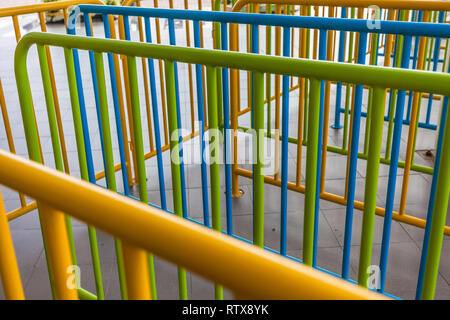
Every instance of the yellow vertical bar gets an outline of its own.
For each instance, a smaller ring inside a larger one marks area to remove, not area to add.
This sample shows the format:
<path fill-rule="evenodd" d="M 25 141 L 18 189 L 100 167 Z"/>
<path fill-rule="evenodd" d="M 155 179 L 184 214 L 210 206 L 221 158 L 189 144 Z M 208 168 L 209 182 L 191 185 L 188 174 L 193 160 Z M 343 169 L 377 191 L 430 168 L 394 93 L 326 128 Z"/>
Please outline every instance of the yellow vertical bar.
<path fill-rule="evenodd" d="M 290 52 L 291 57 L 294 57 L 294 46 L 295 40 L 294 35 L 295 37 L 295 32 L 296 28 L 292 28 L 291 37 L 291 54 Z M 291 7 L 291 15 L 293 16 L 295 12 L 295 7 L 293 4 Z M 294 78 L 292 77 L 291 76 L 290 83 L 291 88 L 293 85 Z"/>
<path fill-rule="evenodd" d="M 0 81 L 0 107 L 2 114 L 5 130 L 9 149 L 12 153 L 16 153 L 13 139 L 12 132 L 9 119 L 7 112 L 6 104 L 3 90 L 1 80 Z"/>
<path fill-rule="evenodd" d="M 313 48 L 313 59 L 315 60 L 317 59 L 318 51 L 318 30 L 316 29 L 314 29 L 314 33 Z M 314 16 L 318 17 L 318 6 L 314 6 Z"/>
<path fill-rule="evenodd" d="M 389 34 L 387 35 L 386 36 L 385 54 L 384 61 L 384 66 L 388 67 L 389 66 L 390 66 L 391 55 L 393 48 L 393 43 L 394 35 L 390 34 Z M 395 10 L 389 10 L 388 20 L 394 20 L 395 16 Z"/>
<path fill-rule="evenodd" d="M 7 140 L 10 152 L 15 154 L 16 152 L 13 137 L 10 123 L 7 111 L 5 99 L 4 95 L 1 80 L 0 83 L 0 107 L 3 119 Z M 22 207 L 26 206 L 26 200 L 24 195 L 20 193 L 19 192 L 19 196 L 20 202 Z"/>
<path fill-rule="evenodd" d="M 13 15 L 15 16 L 12 16 L 13 23 L 16 39 L 17 43 L 20 40 L 21 36 L 20 27 L 19 25 L 17 16 Z"/>
<path fill-rule="evenodd" d="M 124 262 L 128 299 L 131 300 L 148 300 L 152 299 L 151 295 L 148 262 L 148 256 L 146 251 L 129 244 L 125 241 L 122 241 L 122 249 Z"/>
<path fill-rule="evenodd" d="M 144 84 L 144 88 L 146 107 L 147 119 L 148 131 L 150 146 L 150 151 L 154 150 L 153 134 L 152 127 L 152 123 L 151 119 L 152 119 L 150 107 L 149 81 L 148 78 L 146 58 L 141 58 L 142 64 L 142 68 Z M 144 38 L 142 21 L 142 17 L 138 17 L 139 35 L 140 40 L 141 42 L 145 42 Z"/>
<path fill-rule="evenodd" d="M 25 299 L 22 286 L 20 275 L 13 244 L 9 228 L 1 192 L 0 190 L 0 276 L 6 300 L 21 300 Z"/>
<path fill-rule="evenodd" d="M 55 298 L 59 300 L 77 300 L 78 298 L 77 287 L 71 283 L 71 279 L 75 279 L 73 264 L 70 249 L 69 242 L 66 230 L 66 223 L 63 213 L 49 206 L 42 201 L 38 201 L 38 206 L 41 218 L 42 231 L 46 242 L 49 266 L 48 267 L 52 272 L 51 274 L 53 281 L 55 292 Z"/>
<path fill-rule="evenodd" d="M 63 10 L 64 19 L 64 23 L 67 30 L 68 11 L 67 7 L 66 9 L 65 7 Z M 90 22 L 92 27 L 92 20 Z"/>
<path fill-rule="evenodd" d="M 55 109 L 58 132 L 60 140 L 61 149 L 65 173 L 70 174 L 69 168 L 69 164 L 67 154 L 64 131 L 63 130 L 61 113 L 60 108 L 55 79 L 54 72 L 50 50 L 49 46 L 45 46 L 47 62 L 48 68 L 49 68 L 50 80 Z M 44 16 L 43 12 L 39 12 L 40 25 L 42 32 L 47 32 Z"/>
<path fill-rule="evenodd" d="M 230 108 L 231 128 L 231 136 L 233 157 L 232 166 L 231 164 L 232 172 L 232 197 L 240 197 L 242 194 L 239 189 L 239 185 L 238 176 L 236 172 L 238 167 L 237 163 L 238 155 L 237 136 L 238 120 L 239 89 L 238 78 L 238 70 L 234 69 L 230 69 L 230 100 L 231 104 Z M 237 35 L 238 28 L 237 24 L 230 23 L 230 38 L 229 43 L 230 51 L 238 51 L 237 41 L 238 33 Z"/>
<path fill-rule="evenodd" d="M 194 133 L 195 131 L 195 115 L 194 96 L 193 81 L 192 68 L 192 64 L 189 64 L 188 67 L 189 89 L 190 104 L 191 120 L 191 132 Z M 185 20 L 186 26 L 186 39 L 187 47 L 190 47 L 191 43 L 190 42 L 190 27 L 189 20 Z M 188 10 L 188 0 L 185 0 L 184 3 L 185 9 Z"/>
<path fill-rule="evenodd" d="M 420 93 L 418 92 L 414 92 L 409 126 L 407 147 L 403 177 L 401 194 L 399 210 L 399 215 L 404 215 L 406 206 L 408 186 L 409 182 L 410 171 L 412 163 L 416 129 L 418 118 L 418 113 Z M 423 70 L 424 66 L 426 38 L 421 36 L 419 44 L 419 50 L 417 64 L 417 70 Z M 429 11 L 424 11 L 423 18 L 424 23 L 429 21 Z"/>

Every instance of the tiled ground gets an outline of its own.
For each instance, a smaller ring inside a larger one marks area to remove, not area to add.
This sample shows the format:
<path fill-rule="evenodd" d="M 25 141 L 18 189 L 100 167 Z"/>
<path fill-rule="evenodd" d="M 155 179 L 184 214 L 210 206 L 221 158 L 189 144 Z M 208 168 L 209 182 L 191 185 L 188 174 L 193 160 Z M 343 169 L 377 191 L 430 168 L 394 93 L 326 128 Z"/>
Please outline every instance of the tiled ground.
<path fill-rule="evenodd" d="M 10 226 L 19 262 L 26 297 L 33 299 L 46 299 L 51 297 L 37 213 L 32 212 L 10 222 Z M 414 298 L 424 230 L 394 221 L 392 226 L 386 291 L 400 297 L 408 299 Z M 320 206 L 318 254 L 318 266 L 340 274 L 345 220 L 345 207 L 321 199 Z M 0 77 L 2 81 L 18 154 L 26 156 L 26 148 L 12 64 L 15 42 L 9 20 L 0 19 L 0 39 L 2 49 L 0 53 Z M 71 110 L 62 50 L 55 48 L 52 52 L 71 171 L 72 175 L 79 176 Z M 28 61 L 36 113 L 46 165 L 54 165 L 44 99 L 35 49 L 33 47 Z M 302 259 L 303 194 L 288 192 L 288 209 L 287 252 L 293 257 Z M 265 217 L 265 245 L 276 250 L 280 247 L 280 188 L 266 184 L 264 201 Z M 97 232 L 106 298 L 120 299 L 113 241 L 109 235 Z M 233 199 L 233 226 L 235 234 L 248 239 L 252 238 L 252 202 L 251 179 L 239 178 L 244 197 Z M 87 54 L 81 54 L 81 60 L 89 123 L 96 170 L 102 170 L 101 150 Z M 423 219 L 426 215 L 431 177 L 424 174 L 412 172 L 408 194 L 407 213 Z M 84 224 L 73 221 L 78 263 L 81 269 L 81 281 L 84 288 L 95 292 L 89 249 L 88 232 Z M 188 212 L 191 218 L 202 221 L 202 200 L 200 170 L 199 164 L 186 164 Z M 157 278 L 158 298 L 166 299 L 178 298 L 176 267 L 156 257 L 155 267 Z M 346 158 L 332 153 L 328 153 L 325 186 L 325 191 L 340 195 L 344 194 Z M 450 299 L 450 240 L 445 237 L 436 294 L 437 299 Z M 213 299 L 213 285 L 198 276 L 188 273 L 188 283 L 189 297 L 193 299 Z M 357 276 L 362 218 L 361 212 L 355 210 L 353 228 L 350 277 L 354 280 Z M 187 66 L 179 64 L 180 80 L 181 111 L 183 127 L 189 130 L 190 126 L 189 95 L 188 84 L 186 80 Z M 160 205 L 158 178 L 155 159 L 150 159 L 146 164 L 150 202 Z M 372 260 L 374 264 L 378 263 L 380 253 L 383 224 L 383 218 L 378 216 L 375 220 L 374 241 Z M 380 169 L 377 206 L 384 206 L 389 167 L 382 165 Z M 364 199 L 364 179 L 366 175 L 366 160 L 358 160 L 356 200 Z M 290 120 L 290 136 L 297 137 L 297 111 L 298 91 L 291 93 Z M 419 129 L 418 150 L 434 149 L 435 132 Z M 169 158 L 166 152 L 164 158 L 165 184 L 169 210 L 173 208 Z M 8 211 L 17 208 L 19 203 L 15 192 L 2 187 L 3 196 Z M 295 181 L 296 147 L 292 144 L 289 148 L 289 181 Z M 329 128 L 328 139 L 331 145 L 342 145 L 342 131 Z M 198 154 L 198 138 L 185 144 L 186 156 Z M 118 146 L 111 102 L 110 104 L 111 128 L 114 146 Z M 397 183 L 397 195 L 394 209 L 398 210 L 400 189 L 403 170 L 399 169 Z M 404 126 L 400 156 L 404 160 L 408 126 Z M 0 124 L 0 148 L 8 149 L 3 128 Z M 439 104 L 435 104 L 432 115 L 432 122 L 436 123 L 439 113 Z M 49 31 L 64 33 L 63 27 L 57 24 L 49 26 Z M 429 161 L 416 154 L 415 159 L 416 163 L 431 165 Z M 249 126 L 249 114 L 241 117 L 239 125 Z M 184 35 L 183 25 L 177 25 L 177 39 Z M 244 77 L 241 99 L 245 104 L 246 92 Z M 361 126 L 361 141 L 364 141 L 365 119 Z M 149 150 L 149 138 L 144 134 L 145 148 Z M 306 151 L 304 147 L 302 164 L 304 174 Z M 211 26 L 205 23 L 203 32 L 210 32 Z M 224 193 L 222 199 L 222 216 L 225 212 Z M 114 147 L 115 159 L 118 163 L 118 148 Z M 240 143 L 240 155 L 244 153 L 245 145 Z M 100 33 L 102 26 L 96 23 L 95 30 Z M 221 183 L 224 187 L 223 167 L 221 168 Z M 167 36 L 167 24 L 163 24 L 163 31 Z M 226 221 L 223 216 L 222 227 L 226 229 Z M 232 298 L 231 294 L 226 291 L 225 298 Z M 120 190 L 121 175 L 117 173 Z M 329 119 L 335 118 L 333 109 Z M 388 129 L 385 124 L 384 141 Z M 205 45 L 211 44 L 206 36 Z M 143 124 L 147 122 L 143 111 Z M 243 164 L 243 168 L 249 169 L 249 165 Z M 144 100 L 141 87 L 142 105 Z M 35 27 L 31 22 L 31 30 Z M 148 128 L 144 125 L 144 133 Z"/>

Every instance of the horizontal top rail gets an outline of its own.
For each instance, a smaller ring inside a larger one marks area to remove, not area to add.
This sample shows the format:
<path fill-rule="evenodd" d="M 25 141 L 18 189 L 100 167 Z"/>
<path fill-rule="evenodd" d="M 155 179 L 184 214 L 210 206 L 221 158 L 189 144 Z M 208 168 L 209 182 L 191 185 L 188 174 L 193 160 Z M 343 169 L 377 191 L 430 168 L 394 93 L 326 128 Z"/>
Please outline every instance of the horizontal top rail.
<path fill-rule="evenodd" d="M 100 0 L 70 0 L 66 1 L 51 2 L 43 4 L 37 4 L 21 6 L 16 7 L 0 8 L 0 18 L 5 17 L 20 15 L 36 13 L 63 9 L 85 3 L 91 3 L 105 4 Z"/>
<path fill-rule="evenodd" d="M 4 151 L 0 151 L 0 183 L 24 193 L 48 205 L 117 237 L 186 268 L 209 279 L 220 283 L 238 294 L 240 298 L 275 299 L 385 299 L 383 296 L 277 255 L 170 214 L 163 211 L 62 173 Z"/>
<path fill-rule="evenodd" d="M 71 13 L 89 13 L 134 16 L 156 18 L 185 19 L 203 21 L 263 25 L 331 30 L 361 32 L 391 34 L 398 34 L 414 36 L 424 36 L 433 37 L 450 38 L 450 25 L 446 24 L 396 21 L 380 21 L 380 28 L 374 28 L 368 23 L 374 20 L 311 17 L 246 13 L 209 11 L 166 9 L 131 7 L 101 6 L 95 5 L 78 5 Z M 73 33 L 76 23 L 71 23 L 68 28 L 68 33 Z M 71 16 L 72 19 L 77 17 Z"/>
<path fill-rule="evenodd" d="M 26 59 L 28 51 L 31 45 L 35 44 L 112 53 L 125 55 L 167 60 L 235 69 L 320 79 L 325 80 L 368 85 L 376 87 L 389 88 L 450 95 L 450 74 L 433 72 L 340 63 L 324 61 L 318 61 L 303 59 L 261 55 L 215 50 L 169 46 L 127 41 L 45 33 L 31 32 L 24 36 L 17 45 L 15 56 L 15 69 L 16 75 L 26 73 Z"/>
<path fill-rule="evenodd" d="M 415 0 L 238 0 L 233 6 L 232 11 L 240 11 L 245 5 L 252 4 L 268 4 L 291 5 L 327 6 L 332 7 L 336 6 L 341 7 L 367 8 L 370 6 L 377 6 L 382 9 L 400 9 L 423 10 L 431 10 L 446 11 L 450 10 L 450 2 L 446 1 L 423 1 Z"/>

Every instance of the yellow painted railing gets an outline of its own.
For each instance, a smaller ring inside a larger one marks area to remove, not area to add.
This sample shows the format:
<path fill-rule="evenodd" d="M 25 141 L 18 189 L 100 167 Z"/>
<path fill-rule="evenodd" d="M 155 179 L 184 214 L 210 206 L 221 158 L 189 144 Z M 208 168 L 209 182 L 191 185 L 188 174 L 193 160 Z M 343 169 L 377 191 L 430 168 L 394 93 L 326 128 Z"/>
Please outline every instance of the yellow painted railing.
<path fill-rule="evenodd" d="M 55 285 L 56 297 L 60 299 L 78 299 L 77 291 L 67 286 L 67 280 L 74 275 L 66 272 L 72 264 L 63 213 L 71 216 L 119 238 L 123 241 L 128 295 L 128 299 L 150 299 L 150 295 L 147 262 L 143 250 L 152 252 L 162 258 L 180 265 L 210 280 L 222 284 L 233 292 L 237 298 L 254 299 L 381 299 L 385 297 L 355 285 L 232 238 L 165 212 L 83 181 L 4 151 L 0 151 L 0 183 L 37 199 L 45 227 L 43 228 L 48 245 L 49 260 Z M 6 297 L 10 299 L 23 299 L 24 296 L 11 239 L 0 194 L 0 272 Z"/>

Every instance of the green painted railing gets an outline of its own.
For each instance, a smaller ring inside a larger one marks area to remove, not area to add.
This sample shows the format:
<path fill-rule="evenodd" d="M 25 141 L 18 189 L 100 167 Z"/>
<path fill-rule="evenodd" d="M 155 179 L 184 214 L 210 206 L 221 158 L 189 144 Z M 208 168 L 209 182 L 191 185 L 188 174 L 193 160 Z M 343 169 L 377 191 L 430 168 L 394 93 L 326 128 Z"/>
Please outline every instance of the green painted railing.
<path fill-rule="evenodd" d="M 140 57 L 164 60 L 165 68 L 170 134 L 177 130 L 177 120 L 175 89 L 174 62 L 207 65 L 207 91 L 210 128 L 217 128 L 217 72 L 223 68 L 237 69 L 253 72 L 254 84 L 253 127 L 258 129 L 263 127 L 264 89 L 263 78 L 266 73 L 308 78 L 311 82 L 308 118 L 308 136 L 305 189 L 303 259 L 305 264 L 311 264 L 313 245 L 317 171 L 318 136 L 320 111 L 320 81 L 324 80 L 365 85 L 373 88 L 373 98 L 367 169 L 358 281 L 361 286 L 367 287 L 367 267 L 371 264 L 372 242 L 380 160 L 380 153 L 384 110 L 386 105 L 386 89 L 407 90 L 450 96 L 450 75 L 430 72 L 357 65 L 231 52 L 138 43 L 125 41 L 39 33 L 29 33 L 17 45 L 15 60 L 15 69 L 29 155 L 35 161 L 41 161 L 26 61 L 28 50 L 35 43 L 40 51 L 45 45 L 65 48 L 68 71 L 74 62 L 70 56 L 71 49 L 95 51 L 98 78 L 103 79 L 102 53 L 113 53 L 127 56 L 129 69 L 131 93 L 133 100 L 133 126 L 138 129 L 141 120 L 138 113 L 139 101 L 136 83 L 135 58 Z M 433 299 L 437 277 L 450 189 L 450 125 L 445 128 L 430 240 L 422 298 Z M 263 202 L 264 193 L 262 172 L 265 160 L 257 156 L 254 166 L 254 245 L 263 246 L 264 242 L 263 232 L 264 218 Z M 220 231 L 220 178 L 217 164 L 211 164 L 211 185 L 213 229 Z M 171 161 L 174 210 L 176 215 L 182 216 L 181 191 L 179 161 Z M 146 190 L 140 183 L 145 183 L 145 169 L 143 152 L 137 152 L 141 201 L 147 202 Z M 178 270 L 180 298 L 187 298 L 186 271 L 180 266 Z M 107 152 L 109 187 L 115 189 L 111 152 Z M 178 157 L 178 139 L 172 139 L 170 146 L 172 160 Z M 107 108 L 102 108 L 102 122 L 109 133 Z M 255 148 L 263 149 L 263 135 L 256 135 Z M 76 136 L 79 153 L 84 153 L 80 132 Z M 216 298 L 222 298 L 222 288 L 216 284 L 215 291 Z M 71 93 L 76 94 L 76 86 L 69 81 Z M 210 143 L 217 145 L 219 141 L 210 137 Z M 143 133 L 135 129 L 136 138 Z M 52 108 L 51 103 L 47 103 L 48 108 Z M 120 258 L 120 246 L 117 253 Z M 103 100 L 103 107 L 108 103 Z M 211 153 L 211 158 L 218 156 Z M 76 102 L 72 107 L 76 110 Z M 58 143 L 56 138 L 52 143 Z"/>

